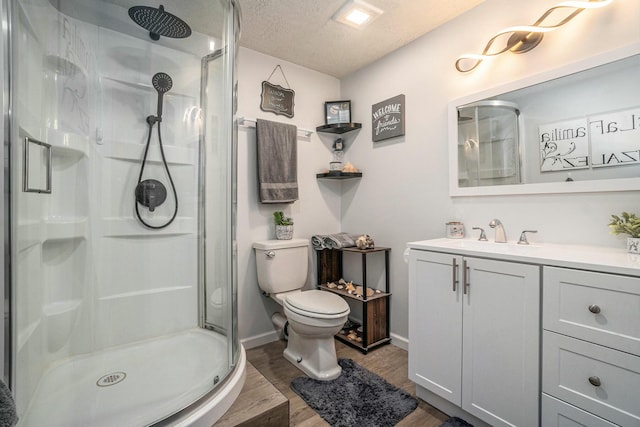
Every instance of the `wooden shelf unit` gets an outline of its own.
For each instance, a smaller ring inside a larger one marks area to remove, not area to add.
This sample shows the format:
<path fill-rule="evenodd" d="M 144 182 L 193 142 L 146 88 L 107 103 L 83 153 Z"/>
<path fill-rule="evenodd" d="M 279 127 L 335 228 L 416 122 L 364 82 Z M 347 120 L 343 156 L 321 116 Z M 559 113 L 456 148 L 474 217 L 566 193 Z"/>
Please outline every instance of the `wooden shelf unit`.
<path fill-rule="evenodd" d="M 325 249 L 316 251 L 317 259 L 318 288 L 335 294 L 348 299 L 359 301 L 362 305 L 362 329 L 361 334 L 362 342 L 358 342 L 348 338 L 344 330 L 334 336 L 339 340 L 361 351 L 366 354 L 370 350 L 381 345 L 388 344 L 391 340 L 389 335 L 390 329 L 390 281 L 389 264 L 390 248 L 384 247 L 377 247 L 370 249 L 362 250 L 354 247 L 338 249 Z M 362 278 L 362 284 L 354 284 L 354 286 L 363 286 L 363 296 L 359 297 L 346 291 L 335 288 L 330 288 L 326 285 L 331 282 L 337 283 L 343 276 L 343 256 L 344 252 L 361 254 Z M 380 252 L 384 252 L 385 260 L 385 289 L 366 298 L 367 286 L 367 255 Z M 359 329 L 356 325 L 348 329 Z"/>

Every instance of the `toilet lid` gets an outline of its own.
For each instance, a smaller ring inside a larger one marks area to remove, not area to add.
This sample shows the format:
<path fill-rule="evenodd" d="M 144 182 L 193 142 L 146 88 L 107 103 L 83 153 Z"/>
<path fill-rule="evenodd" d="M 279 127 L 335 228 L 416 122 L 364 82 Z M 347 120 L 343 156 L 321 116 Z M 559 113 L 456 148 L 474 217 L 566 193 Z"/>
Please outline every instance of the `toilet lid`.
<path fill-rule="evenodd" d="M 324 317 L 342 316 L 350 310 L 346 301 L 342 298 L 326 291 L 316 290 L 310 290 L 288 295 L 285 297 L 285 306 L 293 311 L 303 315 L 311 316 Z"/>

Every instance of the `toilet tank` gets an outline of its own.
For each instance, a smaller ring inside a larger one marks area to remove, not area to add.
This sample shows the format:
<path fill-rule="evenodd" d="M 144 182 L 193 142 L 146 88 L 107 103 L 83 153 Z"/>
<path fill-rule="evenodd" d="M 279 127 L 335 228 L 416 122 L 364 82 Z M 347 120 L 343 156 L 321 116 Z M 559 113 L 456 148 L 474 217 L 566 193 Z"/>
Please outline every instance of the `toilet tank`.
<path fill-rule="evenodd" d="M 309 241 L 306 239 L 293 239 L 289 240 L 270 240 L 255 242 L 253 246 L 255 250 L 258 282 L 260 288 L 266 293 L 273 294 L 290 291 L 302 288 L 306 282 L 308 270 L 308 253 Z"/>

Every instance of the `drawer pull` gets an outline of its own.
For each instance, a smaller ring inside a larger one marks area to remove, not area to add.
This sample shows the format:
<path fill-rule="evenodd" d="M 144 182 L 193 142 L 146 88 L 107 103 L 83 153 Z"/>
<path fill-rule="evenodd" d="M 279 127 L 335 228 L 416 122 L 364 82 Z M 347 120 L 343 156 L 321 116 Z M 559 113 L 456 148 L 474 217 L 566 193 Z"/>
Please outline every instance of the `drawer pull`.
<path fill-rule="evenodd" d="M 588 306 L 589 311 L 592 313 L 597 314 L 601 312 L 601 310 L 599 306 L 595 304 L 592 304 Z"/>
<path fill-rule="evenodd" d="M 591 376 L 588 380 L 590 384 L 596 387 L 602 386 L 601 385 L 601 381 L 599 377 L 595 376 Z"/>

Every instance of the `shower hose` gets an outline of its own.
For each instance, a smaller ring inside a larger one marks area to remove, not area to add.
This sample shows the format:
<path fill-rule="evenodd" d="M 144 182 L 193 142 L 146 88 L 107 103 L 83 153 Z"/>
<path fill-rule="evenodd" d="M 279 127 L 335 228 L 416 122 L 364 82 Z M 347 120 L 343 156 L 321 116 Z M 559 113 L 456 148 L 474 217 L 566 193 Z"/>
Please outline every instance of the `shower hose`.
<path fill-rule="evenodd" d="M 142 181 L 143 173 L 146 163 L 154 126 L 157 121 L 157 132 L 161 158 L 169 180 L 171 185 L 172 192 L 174 196 L 175 206 L 172 217 L 164 224 L 155 226 L 148 223 L 141 217 L 139 210 L 139 203 L 136 196 L 135 205 L 135 209 L 138 220 L 146 227 L 152 229 L 163 229 L 172 223 L 176 217 L 178 210 L 178 199 L 176 189 L 165 157 L 161 133 L 161 125 L 160 127 L 161 118 L 152 115 L 147 117 L 147 122 L 149 126 L 149 130 L 138 180 L 138 186 Z"/>

